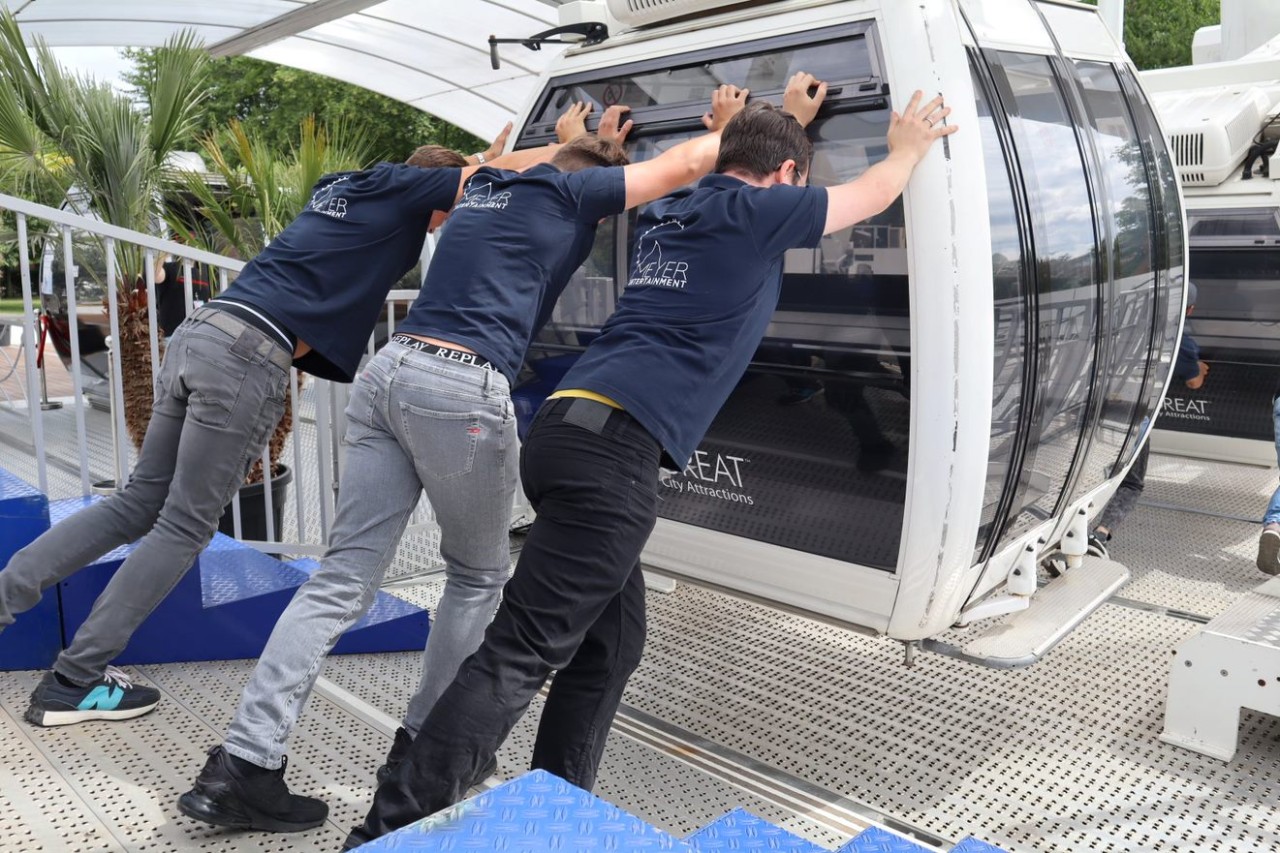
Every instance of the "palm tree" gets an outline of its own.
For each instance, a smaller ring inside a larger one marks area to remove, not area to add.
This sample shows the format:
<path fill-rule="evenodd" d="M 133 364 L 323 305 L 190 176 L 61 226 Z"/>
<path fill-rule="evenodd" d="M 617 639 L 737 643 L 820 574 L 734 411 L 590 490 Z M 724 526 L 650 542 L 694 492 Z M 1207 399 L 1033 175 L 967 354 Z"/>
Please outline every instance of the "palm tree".
<path fill-rule="evenodd" d="M 7 11 L 0 13 L 0 151 L 5 163 L 32 191 L 64 197 L 73 187 L 87 208 L 111 224 L 146 233 L 157 232 L 157 207 L 166 179 L 166 159 L 196 127 L 209 58 L 190 31 L 176 34 L 158 51 L 146 102 L 140 105 L 106 85 L 67 72 L 40 38 L 28 49 L 15 17 Z M 116 298 L 120 311 L 120 342 L 127 428 L 136 446 L 140 446 L 149 419 L 152 389 L 145 296 L 135 285 L 143 277 L 144 251 L 116 243 L 116 281 L 104 282 L 108 298 Z"/>

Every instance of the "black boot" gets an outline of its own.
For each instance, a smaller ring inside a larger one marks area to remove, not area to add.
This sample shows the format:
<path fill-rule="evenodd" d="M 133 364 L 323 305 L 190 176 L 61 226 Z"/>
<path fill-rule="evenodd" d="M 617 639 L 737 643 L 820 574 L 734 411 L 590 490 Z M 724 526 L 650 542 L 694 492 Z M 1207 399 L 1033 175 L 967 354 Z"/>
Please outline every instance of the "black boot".
<path fill-rule="evenodd" d="M 328 806 L 321 800 L 290 793 L 283 779 L 286 764 L 278 770 L 264 769 L 231 755 L 220 745 L 209 750 L 209 758 L 191 790 L 178 798 L 178 809 L 189 817 L 217 826 L 278 832 L 297 832 L 320 826 L 328 815 Z"/>

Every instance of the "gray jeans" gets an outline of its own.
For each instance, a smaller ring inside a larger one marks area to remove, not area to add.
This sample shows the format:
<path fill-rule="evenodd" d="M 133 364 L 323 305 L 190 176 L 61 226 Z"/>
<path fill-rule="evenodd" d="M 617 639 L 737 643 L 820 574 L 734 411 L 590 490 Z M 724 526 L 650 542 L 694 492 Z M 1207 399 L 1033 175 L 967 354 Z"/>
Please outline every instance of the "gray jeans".
<path fill-rule="evenodd" d="M 519 454 L 508 382 L 501 374 L 390 343 L 376 354 L 354 385 L 347 411 L 346 448 L 335 523 L 321 567 L 301 586 L 277 624 L 245 689 L 224 743 L 228 752 L 266 768 L 280 768 L 288 737 L 302 711 L 325 658 L 341 634 L 361 618 L 371 604 L 411 514 L 425 490 L 440 529 L 440 551 L 446 565 L 446 583 L 424 651 L 422 680 L 404 718 L 405 727 L 414 735 L 464 659 L 478 647 L 497 605 L 510 568 L 508 529 Z"/>
<path fill-rule="evenodd" d="M 291 355 L 283 347 L 229 314 L 207 308 L 196 311 L 174 334 L 160 369 L 151 418 L 136 465 L 127 487 L 64 520 L 13 556 L 0 575 L 0 631 L 39 601 L 42 592 L 117 547 L 141 539 L 97 599 L 89 615 L 53 668 L 71 681 L 88 684 L 101 678 L 109 662 L 125 648 L 132 634 L 178 582 L 211 539 L 223 509 L 232 498 L 283 412 Z"/>

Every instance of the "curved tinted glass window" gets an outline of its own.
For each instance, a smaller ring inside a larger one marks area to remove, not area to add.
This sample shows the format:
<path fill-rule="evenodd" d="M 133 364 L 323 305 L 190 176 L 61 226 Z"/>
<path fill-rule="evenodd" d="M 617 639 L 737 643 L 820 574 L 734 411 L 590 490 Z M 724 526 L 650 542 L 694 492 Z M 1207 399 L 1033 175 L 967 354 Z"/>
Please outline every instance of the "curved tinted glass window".
<path fill-rule="evenodd" d="M 1109 209 L 1098 213 L 1110 216 L 1112 280 L 1105 292 L 1107 365 L 1099 375 L 1103 401 L 1101 417 L 1075 487 L 1073 499 L 1096 487 L 1110 476 L 1128 438 L 1144 387 L 1155 306 L 1155 274 L 1152 258 L 1152 203 L 1145 158 L 1118 78 L 1109 64 L 1077 61 L 1075 71 L 1085 102 L 1091 135 L 1098 154 L 1109 201 Z"/>
<path fill-rule="evenodd" d="M 1097 284 L 1095 280 L 1095 236 L 1091 202 L 1072 120 L 1047 57 L 1001 52 L 988 55 L 1003 105 L 1009 117 L 1030 207 L 1035 250 L 1038 339 L 1036 367 L 1036 395 L 1028 442 L 1008 535 L 1015 535 L 1052 516 L 1078 450 L 1086 413 L 1094 367 L 1097 321 Z"/>
<path fill-rule="evenodd" d="M 1222 210 L 1188 211 L 1188 232 L 1193 250 L 1198 247 L 1227 245 L 1234 246 L 1275 245 L 1280 242 L 1280 217 L 1275 209 L 1257 210 Z"/>
<path fill-rule="evenodd" d="M 602 74 L 591 72 L 554 79 L 550 91 L 535 110 L 530 122 L 531 128 L 553 126 L 556 119 L 574 100 L 593 103 L 596 117 L 608 106 L 624 103 L 634 111 L 693 104 L 704 110 L 717 86 L 727 83 L 750 89 L 755 97 L 782 91 L 791 75 L 804 70 L 833 85 L 877 81 L 877 65 L 867 33 L 871 26 L 863 22 L 782 39 L 744 44 L 728 56 L 725 51 L 696 53 L 682 58 L 637 63 Z M 867 90 L 878 91 L 878 85 L 867 85 Z"/>
<path fill-rule="evenodd" d="M 1177 348 L 1177 333 L 1182 311 L 1185 249 L 1183 216 L 1173 163 L 1153 111 L 1129 69 L 1120 67 L 1117 72 L 1131 107 L 1135 123 L 1147 160 L 1149 172 L 1155 176 L 1150 185 L 1158 194 L 1156 209 L 1160 212 L 1153 259 L 1157 291 L 1156 314 L 1147 379 L 1135 416 L 1139 427 L 1139 435 L 1144 434 L 1158 408 L 1164 385 L 1172 367 Z M 1130 441 L 1126 446 L 1120 464 L 1126 463 L 1137 449 L 1137 441 Z"/>
<path fill-rule="evenodd" d="M 991 435 L 984 500 L 975 554 L 978 559 L 992 534 L 1000 500 L 1016 455 L 1016 437 L 1023 410 L 1023 387 L 1027 366 L 1027 286 L 1024 272 L 1022 242 L 1014 198 L 1000 135 L 997 131 L 990 104 L 978 76 L 973 74 L 986 174 L 992 245 L 992 267 L 994 298 L 994 355 Z"/>

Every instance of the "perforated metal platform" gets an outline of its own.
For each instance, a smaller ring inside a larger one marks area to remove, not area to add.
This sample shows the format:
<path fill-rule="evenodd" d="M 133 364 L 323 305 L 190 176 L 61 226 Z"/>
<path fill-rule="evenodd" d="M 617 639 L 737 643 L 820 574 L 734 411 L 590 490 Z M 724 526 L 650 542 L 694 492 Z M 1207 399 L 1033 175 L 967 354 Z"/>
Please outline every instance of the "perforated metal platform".
<path fill-rule="evenodd" d="M 685 584 L 671 595 L 650 595 L 649 647 L 624 699 L 629 708 L 611 737 L 595 794 L 681 838 L 739 805 L 830 851 L 849 839 L 819 808 L 780 802 L 747 773 L 710 772 L 687 751 L 642 743 L 630 719 L 654 718 L 689 737 L 756 760 L 781 782 L 829 792 L 906 826 L 952 841 L 970 834 L 1010 851 L 1272 851 L 1280 848 L 1280 719 L 1246 712 L 1236 757 L 1227 765 L 1158 742 L 1171 651 L 1199 625 L 1169 615 L 1107 604 L 1038 664 L 1026 670 L 999 672 L 941 656 L 921 655 L 915 668 L 903 669 L 901 645 Z M 138 667 L 167 697 L 156 714 L 131 722 L 39 731 L 19 721 L 36 673 L 0 674 L 0 850 L 334 850 L 368 804 L 372 774 L 390 742 L 379 726 L 321 695 L 314 696 L 291 745 L 289 780 L 299 790 L 325 798 L 334 810 L 326 827 L 298 836 L 229 833 L 199 826 L 177 814 L 172 802 L 190 783 L 234 709 L 249 662 Z M 1145 500 L 1117 533 L 1111 553 L 1134 573 L 1122 596 L 1213 617 L 1263 579 L 1252 566 L 1257 525 L 1195 513 L 1260 514 L 1276 472 L 1153 456 Z M 398 716 L 419 675 L 416 653 L 333 659 L 324 675 L 385 714 Z M 504 776 L 526 767 L 541 703 L 537 700 L 499 755 Z M 435 582 L 393 591 L 431 606 L 439 590 Z"/>
<path fill-rule="evenodd" d="M 1217 615 L 1264 579 L 1254 566 L 1260 522 L 1247 519 L 1260 519 L 1278 479 L 1276 470 L 1151 454 L 1145 491 L 1138 506 L 1115 532 L 1108 546 L 1111 556 L 1131 569 L 1131 580 L 1120 594 L 1127 598 L 1210 617 Z"/>

